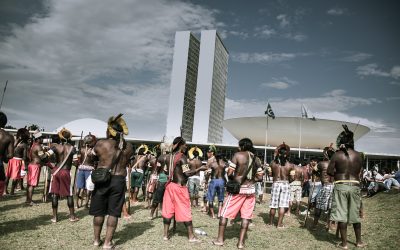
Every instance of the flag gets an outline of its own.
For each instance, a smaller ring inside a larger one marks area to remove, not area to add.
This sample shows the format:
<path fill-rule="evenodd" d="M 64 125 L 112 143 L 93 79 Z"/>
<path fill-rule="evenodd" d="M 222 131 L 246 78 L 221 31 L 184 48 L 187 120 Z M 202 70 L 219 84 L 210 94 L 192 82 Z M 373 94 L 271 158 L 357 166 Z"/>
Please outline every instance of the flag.
<path fill-rule="evenodd" d="M 267 109 L 265 112 L 265 115 L 269 115 L 268 116 L 273 118 L 274 120 L 275 118 L 274 112 L 273 112 L 271 107 L 269 103 L 268 102 Z"/>

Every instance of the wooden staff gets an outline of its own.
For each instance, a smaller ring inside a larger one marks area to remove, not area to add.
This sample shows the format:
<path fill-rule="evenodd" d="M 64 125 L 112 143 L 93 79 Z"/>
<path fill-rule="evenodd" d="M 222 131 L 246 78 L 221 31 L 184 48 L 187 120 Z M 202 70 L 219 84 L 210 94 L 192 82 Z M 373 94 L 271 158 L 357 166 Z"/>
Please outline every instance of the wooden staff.
<path fill-rule="evenodd" d="M 43 202 L 47 202 L 47 197 L 48 181 L 48 169 L 47 165 L 43 166 L 45 167 L 44 173 L 45 175 L 45 179 L 44 188 L 42 196 L 42 200 Z"/>
<path fill-rule="evenodd" d="M 131 202 L 130 202 L 131 182 L 131 168 L 129 165 L 128 170 L 128 185 L 127 189 L 128 193 L 127 191 L 128 197 L 127 199 L 128 203 L 128 213 L 130 212 L 130 208 Z M 125 195 L 126 197 L 126 194 Z"/>
<path fill-rule="evenodd" d="M 78 166 L 76 166 L 75 169 L 73 184 L 73 190 L 74 188 L 73 194 L 77 195 L 78 196 L 80 195 L 75 192 L 77 192 L 76 183 L 76 179 L 78 170 Z M 78 145 L 78 154 L 80 154 L 81 149 L 83 142 L 82 144 L 83 131 L 81 131 L 81 134 L 80 139 Z"/>

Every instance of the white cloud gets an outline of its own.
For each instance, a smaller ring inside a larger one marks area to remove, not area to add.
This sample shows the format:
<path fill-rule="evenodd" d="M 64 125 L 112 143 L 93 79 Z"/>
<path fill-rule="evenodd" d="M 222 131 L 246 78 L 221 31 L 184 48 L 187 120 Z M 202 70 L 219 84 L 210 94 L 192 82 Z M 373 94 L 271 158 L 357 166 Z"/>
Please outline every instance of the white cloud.
<path fill-rule="evenodd" d="M 281 28 L 285 28 L 289 26 L 290 24 L 290 22 L 287 16 L 288 15 L 282 14 L 279 15 L 275 18 L 281 23 L 279 24 Z"/>
<path fill-rule="evenodd" d="M 357 52 L 349 55 L 340 59 L 341 61 L 348 62 L 359 62 L 364 61 L 372 57 L 372 55 L 367 53 Z"/>
<path fill-rule="evenodd" d="M 391 69 L 390 74 L 393 78 L 398 79 L 400 78 L 400 66 L 398 65 L 395 66 Z"/>
<path fill-rule="evenodd" d="M 400 96 L 396 96 L 394 97 L 387 97 L 386 100 L 389 101 L 396 101 L 400 100 Z"/>
<path fill-rule="evenodd" d="M 371 76 L 390 77 L 396 79 L 396 80 L 400 78 L 400 66 L 398 65 L 393 66 L 390 72 L 382 71 L 384 70 L 379 69 L 377 64 L 375 63 L 371 63 L 373 64 L 362 65 L 364 66 L 359 66 L 357 69 L 357 74 L 361 76 Z"/>
<path fill-rule="evenodd" d="M 290 40 L 295 40 L 293 41 L 301 42 L 307 39 L 307 36 L 301 33 L 295 33 L 297 34 L 289 33 L 285 33 L 287 34 L 282 35 L 286 38 Z"/>
<path fill-rule="evenodd" d="M 390 73 L 382 71 L 383 70 L 378 69 L 378 65 L 375 63 L 371 63 L 373 64 L 369 64 L 357 67 L 357 74 L 363 76 L 374 76 L 389 77 L 390 75 Z"/>
<path fill-rule="evenodd" d="M 348 10 L 347 9 L 339 8 L 331 8 L 333 9 L 329 9 L 327 12 L 328 15 L 336 16 L 340 16 L 348 13 Z"/>
<path fill-rule="evenodd" d="M 232 36 L 236 36 L 243 39 L 247 39 L 249 36 L 250 35 L 246 32 L 240 31 L 232 31 L 232 30 L 227 33 Z"/>
<path fill-rule="evenodd" d="M 289 79 L 290 78 L 284 77 L 280 78 L 273 78 L 271 82 L 263 83 L 259 86 L 264 87 L 274 88 L 280 90 L 286 89 L 292 86 L 297 84 L 297 82 Z"/>
<path fill-rule="evenodd" d="M 288 83 L 284 82 L 272 82 L 270 83 L 263 83 L 262 86 L 269 87 L 281 90 L 286 89 L 290 86 Z"/>
<path fill-rule="evenodd" d="M 232 60 L 241 63 L 276 63 L 293 60 L 298 57 L 301 56 L 307 56 L 310 54 L 304 53 L 266 53 L 268 52 L 262 53 L 247 53 L 244 52 L 240 53 L 232 53 L 230 57 Z"/>
<path fill-rule="evenodd" d="M 49 12 L 45 17 L 35 17 L 23 27 L 13 25 L 12 36 L 6 37 L 0 43 L 0 75 L 2 79 L 9 79 L 9 84 L 2 108 L 8 113 L 10 125 L 21 126 L 32 122 L 46 126 L 46 129 L 53 129 L 71 120 L 87 117 L 91 117 L 105 120 L 110 116 L 120 112 L 124 114 L 133 136 L 159 138 L 163 135 L 167 108 L 171 65 L 175 31 L 180 30 L 198 30 L 219 27 L 224 25 L 215 21 L 215 12 L 188 2 L 156 0 L 140 1 L 122 0 L 114 4 L 97 0 L 75 1 L 47 1 Z"/>
<path fill-rule="evenodd" d="M 267 25 L 262 25 L 264 26 L 255 27 L 254 32 L 255 30 L 255 32 L 254 36 L 259 37 L 265 38 L 267 39 L 272 37 L 276 35 L 277 33 L 274 29 Z"/>

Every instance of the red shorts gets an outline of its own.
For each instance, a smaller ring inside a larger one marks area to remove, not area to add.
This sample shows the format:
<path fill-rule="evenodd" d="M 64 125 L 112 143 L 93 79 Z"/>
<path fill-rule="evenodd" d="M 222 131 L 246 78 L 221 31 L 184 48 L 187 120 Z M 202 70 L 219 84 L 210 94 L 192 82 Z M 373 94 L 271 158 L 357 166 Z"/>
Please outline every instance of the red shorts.
<path fill-rule="evenodd" d="M 27 185 L 31 186 L 35 187 L 38 186 L 40 173 L 40 165 L 38 164 L 32 164 L 32 163 L 28 165 Z"/>
<path fill-rule="evenodd" d="M 7 178 L 15 180 L 17 179 L 21 179 L 21 170 L 23 166 L 23 161 L 21 158 L 17 158 L 15 157 L 9 160 L 7 169 L 6 174 Z"/>
<path fill-rule="evenodd" d="M 185 222 L 192 221 L 191 209 L 190 200 L 189 194 L 187 186 L 182 186 L 175 183 L 171 182 L 166 185 L 164 196 L 163 199 L 162 212 L 162 216 L 165 218 L 170 219 L 175 216 L 175 220 L 178 222 Z"/>
<path fill-rule="evenodd" d="M 56 175 L 52 176 L 50 189 L 49 193 L 55 194 L 61 197 L 70 196 L 72 196 L 71 178 L 70 174 L 70 170 L 65 169 L 61 169 Z M 55 168 L 54 170 L 53 168 L 53 174 L 57 169 L 59 168 Z"/>
<path fill-rule="evenodd" d="M 255 204 L 255 194 L 234 194 L 236 195 L 229 194 L 223 206 L 221 214 L 222 217 L 230 219 L 235 219 L 236 215 L 240 210 L 241 218 L 244 219 L 252 219 L 253 215 L 253 212 Z"/>

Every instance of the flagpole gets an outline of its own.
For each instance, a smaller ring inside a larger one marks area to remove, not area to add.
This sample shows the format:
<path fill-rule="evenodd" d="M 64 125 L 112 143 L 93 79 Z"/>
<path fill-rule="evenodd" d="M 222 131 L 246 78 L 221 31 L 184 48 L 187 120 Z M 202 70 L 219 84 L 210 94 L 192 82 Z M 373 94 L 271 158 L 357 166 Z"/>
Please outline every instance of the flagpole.
<path fill-rule="evenodd" d="M 299 133 L 299 145 L 298 150 L 299 148 L 298 156 L 300 160 L 300 156 L 301 152 L 300 150 L 301 144 L 301 138 L 302 128 L 301 123 L 302 117 L 300 118 Z M 301 106 L 301 112 L 303 115 L 303 106 Z"/>
<path fill-rule="evenodd" d="M 8 80 L 7 80 L 4 88 L 1 101 L 0 106 L 0 111 L 2 106 L 3 101 L 7 86 L 8 82 Z"/>
<path fill-rule="evenodd" d="M 267 162 L 267 147 L 268 143 L 267 145 L 268 135 L 268 113 L 266 117 L 267 118 L 266 129 L 265 140 L 265 144 L 264 159 L 264 164 L 268 163 Z"/>

